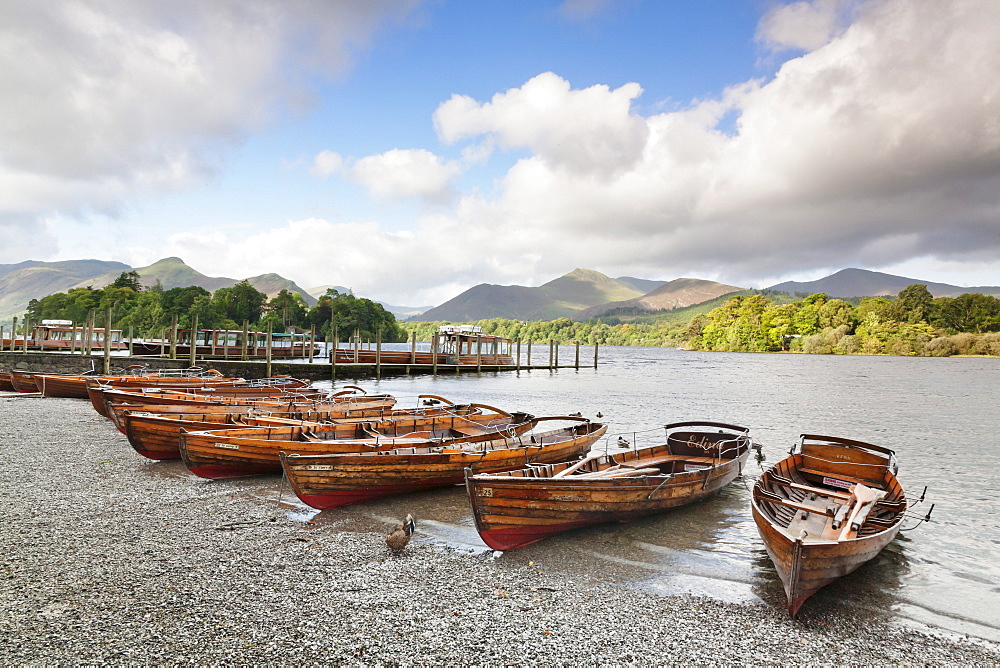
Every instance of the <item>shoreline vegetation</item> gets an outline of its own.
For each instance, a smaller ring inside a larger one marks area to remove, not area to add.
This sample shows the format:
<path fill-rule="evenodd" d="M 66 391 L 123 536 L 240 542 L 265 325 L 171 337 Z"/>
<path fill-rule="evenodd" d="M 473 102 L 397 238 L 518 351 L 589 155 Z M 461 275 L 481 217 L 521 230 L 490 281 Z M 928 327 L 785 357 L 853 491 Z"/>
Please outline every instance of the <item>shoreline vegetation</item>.
<path fill-rule="evenodd" d="M 832 354 L 914 356 L 1000 356 L 1000 298 L 978 294 L 934 298 L 923 284 L 914 284 L 900 292 L 896 300 L 876 296 L 844 301 L 819 292 L 792 302 L 785 293 L 747 292 L 720 298 L 708 304 L 654 315 L 575 322 L 566 318 L 550 321 L 524 321 L 499 318 L 477 321 L 485 333 L 520 340 L 624 346 L 675 347 L 688 350 L 727 352 L 795 352 L 811 354 Z M 407 322 L 402 325 L 420 340 L 428 340 L 442 322 Z"/>
<path fill-rule="evenodd" d="M 141 286 L 136 272 L 125 272 L 106 289 L 78 288 L 30 302 L 24 319 L 33 324 L 49 318 L 85 322 L 112 309 L 111 326 L 143 336 L 162 337 L 173 324 L 183 329 L 196 321 L 202 329 L 268 328 L 276 332 L 311 332 L 326 341 L 334 331 L 340 340 L 403 342 L 413 339 L 428 343 L 443 324 L 470 324 L 482 326 L 482 332 L 524 342 L 618 346 L 674 347 L 699 351 L 918 356 L 1000 356 L 1000 298 L 971 292 L 957 297 L 933 297 L 925 284 L 911 284 L 894 298 L 874 297 L 839 299 L 828 295 L 745 290 L 687 307 L 653 313 L 614 312 L 606 316 L 578 322 L 565 317 L 544 322 L 496 317 L 466 323 L 410 321 L 401 322 L 376 302 L 330 289 L 310 308 L 301 295 L 283 290 L 271 299 L 245 282 L 210 293 L 196 286 L 169 289 Z"/>

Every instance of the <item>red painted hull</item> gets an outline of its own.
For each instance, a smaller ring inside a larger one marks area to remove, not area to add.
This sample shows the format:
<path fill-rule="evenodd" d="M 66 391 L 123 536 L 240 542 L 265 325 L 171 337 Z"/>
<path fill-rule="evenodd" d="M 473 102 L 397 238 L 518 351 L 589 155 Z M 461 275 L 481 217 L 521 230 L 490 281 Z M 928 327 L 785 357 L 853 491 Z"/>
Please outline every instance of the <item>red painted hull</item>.
<path fill-rule="evenodd" d="M 582 521 L 578 521 L 540 526 L 525 526 L 514 529 L 498 529 L 479 531 L 481 539 L 491 548 L 498 551 L 506 551 L 526 546 L 567 531 L 596 524 L 598 522 Z"/>
<path fill-rule="evenodd" d="M 312 507 L 321 510 L 325 510 L 375 499 L 406 493 L 424 491 L 460 484 L 462 480 L 462 475 L 443 478 L 424 480 L 417 483 L 412 483 L 396 485 L 381 485 L 377 487 L 333 491 L 322 494 L 304 494 L 299 496 L 300 500 Z"/>
<path fill-rule="evenodd" d="M 189 470 L 196 475 L 203 478 L 214 479 L 221 479 L 243 477 L 248 476 L 281 473 L 281 468 L 280 464 L 276 462 L 274 466 L 235 466 L 213 465 L 204 465 L 188 466 Z"/>

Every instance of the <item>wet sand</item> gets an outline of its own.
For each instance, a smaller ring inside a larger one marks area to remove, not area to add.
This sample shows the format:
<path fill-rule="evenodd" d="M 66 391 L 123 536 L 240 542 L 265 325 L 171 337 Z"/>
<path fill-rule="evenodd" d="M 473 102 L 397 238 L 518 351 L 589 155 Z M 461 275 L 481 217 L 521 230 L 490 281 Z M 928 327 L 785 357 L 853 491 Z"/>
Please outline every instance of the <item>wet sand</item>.
<path fill-rule="evenodd" d="M 591 571 L 563 566 L 558 552 L 547 550 L 545 562 L 494 557 L 494 553 L 420 533 L 423 520 L 418 517 L 418 534 L 400 557 L 389 555 L 384 540 L 400 504 L 371 504 L 364 512 L 326 513 L 315 519 L 290 502 L 277 506 L 279 477 L 212 482 L 196 478 L 177 463 L 155 463 L 138 456 L 115 428 L 80 400 L 0 398 L 3 503 L 0 507 L 0 661 L 4 664 L 102 663 L 329 664 L 367 665 L 431 663 L 465 665 L 850 663 L 953 664 L 1000 663 L 1000 645 L 900 626 L 889 615 L 832 613 L 812 608 L 791 621 L 780 606 L 658 594 L 617 584 L 607 564 Z M 565 555 L 566 562 L 586 560 L 581 551 Z"/>

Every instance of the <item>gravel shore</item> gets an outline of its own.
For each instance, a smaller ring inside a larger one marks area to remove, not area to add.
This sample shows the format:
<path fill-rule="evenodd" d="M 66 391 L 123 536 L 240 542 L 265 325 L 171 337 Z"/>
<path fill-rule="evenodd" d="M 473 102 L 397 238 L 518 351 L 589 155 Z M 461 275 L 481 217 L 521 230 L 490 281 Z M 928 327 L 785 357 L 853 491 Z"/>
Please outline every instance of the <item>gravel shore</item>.
<path fill-rule="evenodd" d="M 0 664 L 219 664 L 456 665 L 853 664 L 961 665 L 1000 663 L 1000 645 L 904 628 L 887 619 L 814 614 L 792 622 L 781 609 L 682 596 L 664 596 L 588 580 L 570 580 L 546 567 L 493 558 L 491 553 L 470 554 L 430 542 L 413 541 L 399 557 L 388 554 L 382 531 L 362 532 L 292 519 L 263 494 L 276 488 L 277 478 L 214 483 L 140 459 L 120 433 L 82 400 L 0 397 L 3 508 L 0 512 Z"/>

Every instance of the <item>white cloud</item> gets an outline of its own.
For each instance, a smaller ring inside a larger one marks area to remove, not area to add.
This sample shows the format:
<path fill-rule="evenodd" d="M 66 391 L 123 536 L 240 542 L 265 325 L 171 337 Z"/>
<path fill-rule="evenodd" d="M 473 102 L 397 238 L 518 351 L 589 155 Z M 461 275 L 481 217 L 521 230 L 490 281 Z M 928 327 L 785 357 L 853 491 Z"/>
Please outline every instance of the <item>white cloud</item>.
<path fill-rule="evenodd" d="M 812 51 L 826 44 L 839 30 L 843 28 L 853 6 L 859 3 L 855 0 L 802 0 L 785 5 L 777 5 L 764 15 L 759 24 L 757 37 L 773 50 L 794 49 Z"/>
<path fill-rule="evenodd" d="M 344 170 L 349 178 L 366 188 L 373 197 L 392 199 L 406 197 L 419 197 L 434 201 L 443 201 L 452 194 L 451 180 L 463 170 L 457 162 L 442 160 L 439 156 L 422 149 L 404 150 L 394 149 L 381 154 L 365 157 L 354 161 Z"/>
<path fill-rule="evenodd" d="M 630 112 L 630 103 L 643 92 L 638 84 L 630 83 L 614 90 L 602 85 L 572 91 L 569 82 L 550 72 L 536 76 L 521 87 L 498 94 L 488 103 L 480 104 L 466 96 L 456 95 L 439 107 L 434 115 L 434 123 L 442 140 L 449 144 L 480 135 L 504 148 L 526 148 L 553 167 L 579 172 L 608 176 L 632 166 L 640 157 L 648 132 L 643 120 Z"/>
<path fill-rule="evenodd" d="M 311 170 L 314 175 L 322 177 L 328 177 L 340 171 L 344 163 L 344 159 L 338 153 L 328 150 L 323 150 L 315 156 Z"/>
<path fill-rule="evenodd" d="M 0 183 L 9 184 L 0 203 L 0 215 L 19 212 L 23 234 L 45 234 L 40 221 L 51 214 L 84 215 L 90 211 L 113 213 L 128 199 L 186 187 L 219 168 L 218 148 L 231 146 L 269 121 L 274 105 L 298 105 L 304 96 L 306 76 L 337 74 L 350 64 L 352 53 L 363 46 L 381 23 L 406 14 L 415 1 L 334 3 L 323 0 L 292 0 L 280 3 L 247 3 L 240 0 L 219 0 L 214 2 L 138 0 L 122 3 L 105 0 L 67 0 L 63 2 L 0 2 L 0 173 Z"/>

